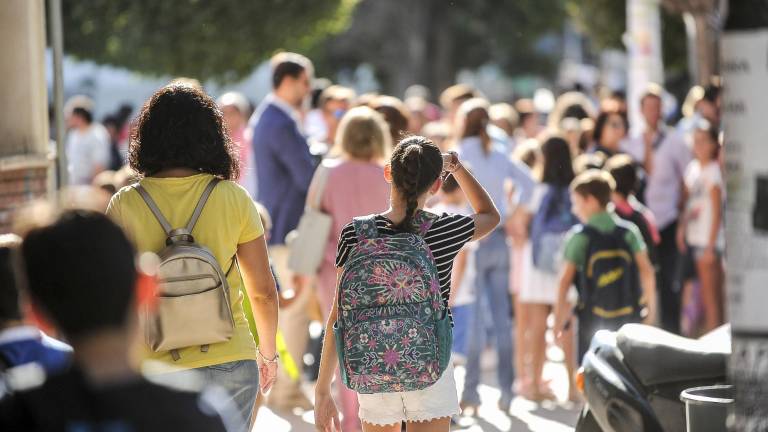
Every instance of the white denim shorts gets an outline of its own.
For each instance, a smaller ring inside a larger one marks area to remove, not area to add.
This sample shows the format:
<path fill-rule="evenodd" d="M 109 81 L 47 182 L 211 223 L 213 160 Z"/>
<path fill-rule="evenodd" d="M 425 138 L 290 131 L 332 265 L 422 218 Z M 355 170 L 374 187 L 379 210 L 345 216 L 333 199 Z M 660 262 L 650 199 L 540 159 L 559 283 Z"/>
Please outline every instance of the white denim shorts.
<path fill-rule="evenodd" d="M 449 365 L 439 380 L 429 387 L 421 390 L 404 392 L 369 394 L 358 394 L 359 408 L 359 416 L 362 421 L 369 424 L 381 426 L 390 425 L 402 422 L 420 422 L 453 416 L 460 413 L 453 366 L 450 362 Z"/>

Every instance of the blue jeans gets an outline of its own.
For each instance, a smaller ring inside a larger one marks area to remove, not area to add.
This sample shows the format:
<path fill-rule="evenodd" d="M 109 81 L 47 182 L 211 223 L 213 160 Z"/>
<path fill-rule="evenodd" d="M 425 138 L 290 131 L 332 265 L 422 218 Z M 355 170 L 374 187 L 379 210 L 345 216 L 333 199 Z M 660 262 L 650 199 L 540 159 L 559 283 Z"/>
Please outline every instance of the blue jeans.
<path fill-rule="evenodd" d="M 214 386 L 226 391 L 230 399 L 219 412 L 224 416 L 227 411 L 237 410 L 235 415 L 239 414 L 241 421 L 236 421 L 238 431 L 247 431 L 250 424 L 254 405 L 259 389 L 259 380 L 258 367 L 255 360 L 239 360 L 200 368 L 155 375 L 151 380 L 175 387 L 184 388 L 189 386 L 202 388 Z M 232 419 L 222 419 L 227 423 L 231 424 Z"/>
<path fill-rule="evenodd" d="M 486 344 L 486 322 L 490 322 L 498 357 L 497 376 L 501 394 L 500 402 L 507 403 L 511 401 L 514 375 L 511 307 L 510 296 L 508 292 L 510 263 L 509 258 L 509 250 L 503 230 L 497 229 L 479 243 L 476 253 L 476 271 L 474 312 L 470 322 L 470 337 L 468 338 L 466 372 L 464 387 L 461 399 L 466 404 L 480 404 L 478 389 L 480 381 L 480 356 Z"/>
<path fill-rule="evenodd" d="M 470 333 L 471 318 L 473 314 L 474 302 L 472 303 L 452 307 L 451 310 L 454 325 L 453 330 L 453 338 L 452 351 L 463 356 L 467 356 L 467 350 L 468 340 L 470 337 Z"/>

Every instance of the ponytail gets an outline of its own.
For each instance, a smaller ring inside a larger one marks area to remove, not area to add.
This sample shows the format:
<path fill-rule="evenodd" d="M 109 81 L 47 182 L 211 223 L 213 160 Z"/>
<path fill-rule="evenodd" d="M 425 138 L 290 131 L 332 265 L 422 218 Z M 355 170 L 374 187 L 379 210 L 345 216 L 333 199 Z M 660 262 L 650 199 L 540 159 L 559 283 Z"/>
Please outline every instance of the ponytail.
<path fill-rule="evenodd" d="M 492 142 L 487 130 L 490 120 L 489 114 L 486 105 L 488 104 L 482 99 L 476 98 L 466 101 L 461 107 L 463 111 L 464 119 L 463 129 L 461 133 L 461 138 L 478 137 L 481 141 L 483 153 L 487 156 L 491 152 Z"/>

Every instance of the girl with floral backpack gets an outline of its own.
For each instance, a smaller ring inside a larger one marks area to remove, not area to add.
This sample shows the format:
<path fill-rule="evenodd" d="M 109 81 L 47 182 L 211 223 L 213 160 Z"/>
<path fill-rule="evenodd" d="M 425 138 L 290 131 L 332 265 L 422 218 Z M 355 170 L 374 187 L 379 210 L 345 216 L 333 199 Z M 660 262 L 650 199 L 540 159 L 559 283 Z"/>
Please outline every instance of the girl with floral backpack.
<path fill-rule="evenodd" d="M 442 154 L 437 146 L 424 137 L 413 136 L 404 139 L 397 145 L 384 171 L 385 180 L 391 184 L 390 208 L 383 213 L 354 219 L 342 229 L 337 250 L 337 281 L 336 298 L 327 323 L 319 374 L 315 392 L 315 423 L 318 431 L 340 431 L 338 413 L 331 395 L 331 381 L 338 363 L 343 383 L 357 392 L 360 405 L 359 415 L 365 432 L 396 432 L 404 421 L 411 432 L 449 431 L 451 416 L 459 412 L 457 390 L 449 360 L 452 320 L 448 306 L 453 259 L 466 242 L 482 238 L 499 224 L 500 216 L 487 192 L 463 166 L 455 153 Z M 428 198 L 439 191 L 443 175 L 453 175 L 467 196 L 475 214 L 468 216 L 444 213 L 437 215 L 422 210 Z"/>

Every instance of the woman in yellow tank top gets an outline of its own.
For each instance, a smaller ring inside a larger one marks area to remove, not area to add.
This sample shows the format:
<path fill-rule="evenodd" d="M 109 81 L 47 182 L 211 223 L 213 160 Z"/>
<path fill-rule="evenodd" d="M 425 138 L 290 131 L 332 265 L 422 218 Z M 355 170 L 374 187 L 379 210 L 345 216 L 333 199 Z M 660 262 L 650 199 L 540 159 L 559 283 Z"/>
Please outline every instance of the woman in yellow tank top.
<path fill-rule="evenodd" d="M 221 114 L 212 99 L 202 91 L 187 85 L 172 84 L 158 90 L 144 105 L 132 133 L 128 157 L 130 166 L 141 176 L 140 185 L 151 195 L 160 211 L 174 228 L 185 226 L 205 188 L 213 177 L 223 179 L 212 192 L 192 232 L 195 241 L 211 250 L 223 271 L 233 268 L 227 275 L 234 326 L 233 336 L 227 342 L 211 344 L 204 353 L 198 346 L 180 349 L 174 359 L 168 351 L 154 353 L 146 347 L 143 365 L 145 372 L 155 375 L 158 380 L 172 383 L 189 381 L 193 375 L 204 384 L 214 384 L 228 390 L 246 425 L 250 424 L 252 407 L 258 391 L 267 391 L 274 382 L 277 365 L 275 341 L 278 311 L 275 284 L 270 271 L 263 227 L 256 208 L 248 193 L 235 182 L 239 173 L 237 150 L 226 133 Z M 165 232 L 135 188 L 126 186 L 112 198 L 107 213 L 124 228 L 140 252 L 159 252 L 165 245 Z M 260 341 L 257 349 L 244 313 L 242 293 L 248 293 Z M 237 265 L 233 265 L 233 258 L 237 256 Z"/>

